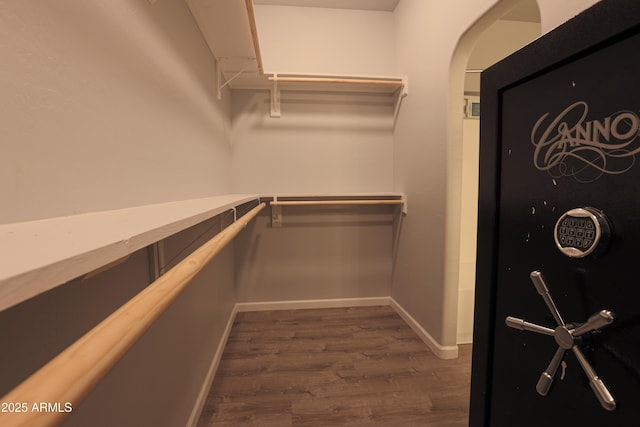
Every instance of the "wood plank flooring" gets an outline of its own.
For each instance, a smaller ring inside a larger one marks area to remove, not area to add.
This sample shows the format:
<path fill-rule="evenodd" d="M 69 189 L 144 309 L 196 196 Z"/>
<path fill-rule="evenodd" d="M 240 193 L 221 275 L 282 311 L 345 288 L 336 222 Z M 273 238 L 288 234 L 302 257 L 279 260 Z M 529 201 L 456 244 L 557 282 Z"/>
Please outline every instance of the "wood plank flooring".
<path fill-rule="evenodd" d="M 311 426 L 406 426 L 458 427 L 467 426 L 470 373 L 471 345 L 461 346 L 459 359 L 443 360 L 436 357 L 395 311 L 389 306 L 293 310 L 238 313 L 215 378 L 197 427 L 229 426 L 294 427 Z"/>

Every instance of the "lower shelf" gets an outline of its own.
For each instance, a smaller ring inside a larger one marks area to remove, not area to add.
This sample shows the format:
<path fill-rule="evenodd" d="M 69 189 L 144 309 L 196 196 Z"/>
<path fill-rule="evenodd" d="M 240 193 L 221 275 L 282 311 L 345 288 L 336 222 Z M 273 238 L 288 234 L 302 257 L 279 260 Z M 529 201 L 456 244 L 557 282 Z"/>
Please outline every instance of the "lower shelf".
<path fill-rule="evenodd" d="M 8 224 L 0 226 L 0 278 L 0 311 L 10 307 L 73 279 L 115 262 L 138 250 L 244 203 L 259 199 L 259 195 L 243 194 L 231 194 L 206 198 L 148 205 L 138 207 L 98 212 L 19 223 Z"/>

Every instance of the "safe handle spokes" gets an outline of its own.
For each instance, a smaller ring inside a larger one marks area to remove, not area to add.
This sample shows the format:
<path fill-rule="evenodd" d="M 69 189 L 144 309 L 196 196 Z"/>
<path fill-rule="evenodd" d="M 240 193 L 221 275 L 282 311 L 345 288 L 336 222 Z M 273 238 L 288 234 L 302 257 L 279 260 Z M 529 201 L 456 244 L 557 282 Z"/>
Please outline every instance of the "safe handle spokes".
<path fill-rule="evenodd" d="M 545 396 L 549 393 L 559 367 L 567 351 L 571 349 L 589 380 L 589 385 L 603 408 L 610 411 L 616 409 L 616 402 L 609 390 L 590 364 L 576 343 L 576 338 L 593 331 L 597 331 L 610 324 L 615 320 L 612 312 L 608 310 L 602 310 L 594 314 L 583 324 L 575 328 L 569 327 L 564 321 L 551 295 L 546 279 L 541 271 L 535 270 L 530 273 L 530 278 L 537 291 L 543 299 L 558 326 L 553 329 L 511 316 L 506 317 L 505 322 L 507 326 L 515 329 L 553 336 L 557 344 L 558 348 L 549 364 L 540 377 L 536 386 L 536 390 L 540 395 Z"/>
<path fill-rule="evenodd" d="M 589 385 L 603 407 L 607 410 L 611 411 L 616 408 L 616 402 L 608 389 L 592 368 L 580 349 L 576 345 L 572 349 L 582 368 L 589 379 Z"/>
<path fill-rule="evenodd" d="M 593 315 L 583 324 L 572 331 L 572 335 L 575 337 L 578 337 L 592 331 L 598 330 L 612 323 L 614 319 L 613 313 L 608 310 L 601 310 L 601 311 Z"/>
<path fill-rule="evenodd" d="M 547 395 L 554 381 L 556 373 L 564 357 L 566 350 L 560 347 L 559 347 L 553 357 L 547 368 L 541 375 L 536 386 L 536 390 L 540 395 L 545 396 Z"/>
<path fill-rule="evenodd" d="M 559 326 L 565 326 L 565 323 L 560 314 L 552 298 L 544 276 L 541 271 L 536 270 L 530 273 L 530 278 L 536 289 L 539 294 L 541 295 L 549 310 Z"/>

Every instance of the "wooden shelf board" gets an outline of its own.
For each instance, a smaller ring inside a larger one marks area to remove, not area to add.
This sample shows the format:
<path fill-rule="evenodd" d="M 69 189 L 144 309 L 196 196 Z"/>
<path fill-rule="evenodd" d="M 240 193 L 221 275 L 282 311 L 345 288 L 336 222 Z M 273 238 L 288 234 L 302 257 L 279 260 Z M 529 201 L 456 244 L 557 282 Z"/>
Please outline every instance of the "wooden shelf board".
<path fill-rule="evenodd" d="M 316 200 L 329 199 L 334 200 L 347 199 L 351 200 L 364 199 L 379 199 L 398 200 L 404 197 L 404 193 L 392 192 L 380 192 L 378 193 L 369 192 L 365 193 L 289 193 L 267 194 L 262 194 L 261 199 L 272 199 L 276 196 L 278 200 L 309 200 L 307 199 Z"/>
<path fill-rule="evenodd" d="M 263 195 L 249 194 L 232 194 L 114 210 L 97 212 L 18 223 L 0 225 L 0 311 L 4 310 L 67 282 L 119 260 L 138 250 L 244 203 L 257 199 L 300 200 L 351 200 L 366 199 L 389 200 L 404 200 L 403 193 L 384 192 L 380 193 L 287 193 Z"/>
<path fill-rule="evenodd" d="M 347 84 L 349 83 L 340 84 L 288 82 L 278 82 L 279 89 L 284 92 L 313 92 L 336 93 L 375 94 L 382 94 L 391 96 L 395 94 L 400 90 L 400 86 L 390 85 L 358 84 Z M 246 77 L 242 76 L 235 79 L 228 85 L 234 89 L 245 90 L 269 90 L 273 87 L 273 83 L 267 81 L 263 78 Z"/>
<path fill-rule="evenodd" d="M 259 199 L 259 195 L 231 194 L 206 198 L 156 204 L 19 223 L 0 225 L 0 311 L 26 300 L 75 278 L 81 276 L 120 259 L 138 250 L 246 202 Z"/>

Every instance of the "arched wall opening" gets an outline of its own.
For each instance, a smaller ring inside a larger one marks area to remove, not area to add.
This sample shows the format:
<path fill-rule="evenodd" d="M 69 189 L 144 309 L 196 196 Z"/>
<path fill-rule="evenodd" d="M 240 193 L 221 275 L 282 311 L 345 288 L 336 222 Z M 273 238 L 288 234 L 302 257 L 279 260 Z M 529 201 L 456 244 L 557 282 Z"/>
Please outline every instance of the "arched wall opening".
<path fill-rule="evenodd" d="M 456 323 L 456 339 L 458 344 L 472 342 L 475 283 L 475 266 L 477 225 L 478 181 L 479 120 L 477 107 L 481 104 L 479 71 L 488 67 L 540 36 L 540 12 L 536 0 L 501 0 L 462 35 L 453 56 L 450 69 L 450 103 L 448 111 L 449 122 L 447 178 L 447 216 L 446 291 L 456 314 L 449 313 L 447 321 Z"/>

